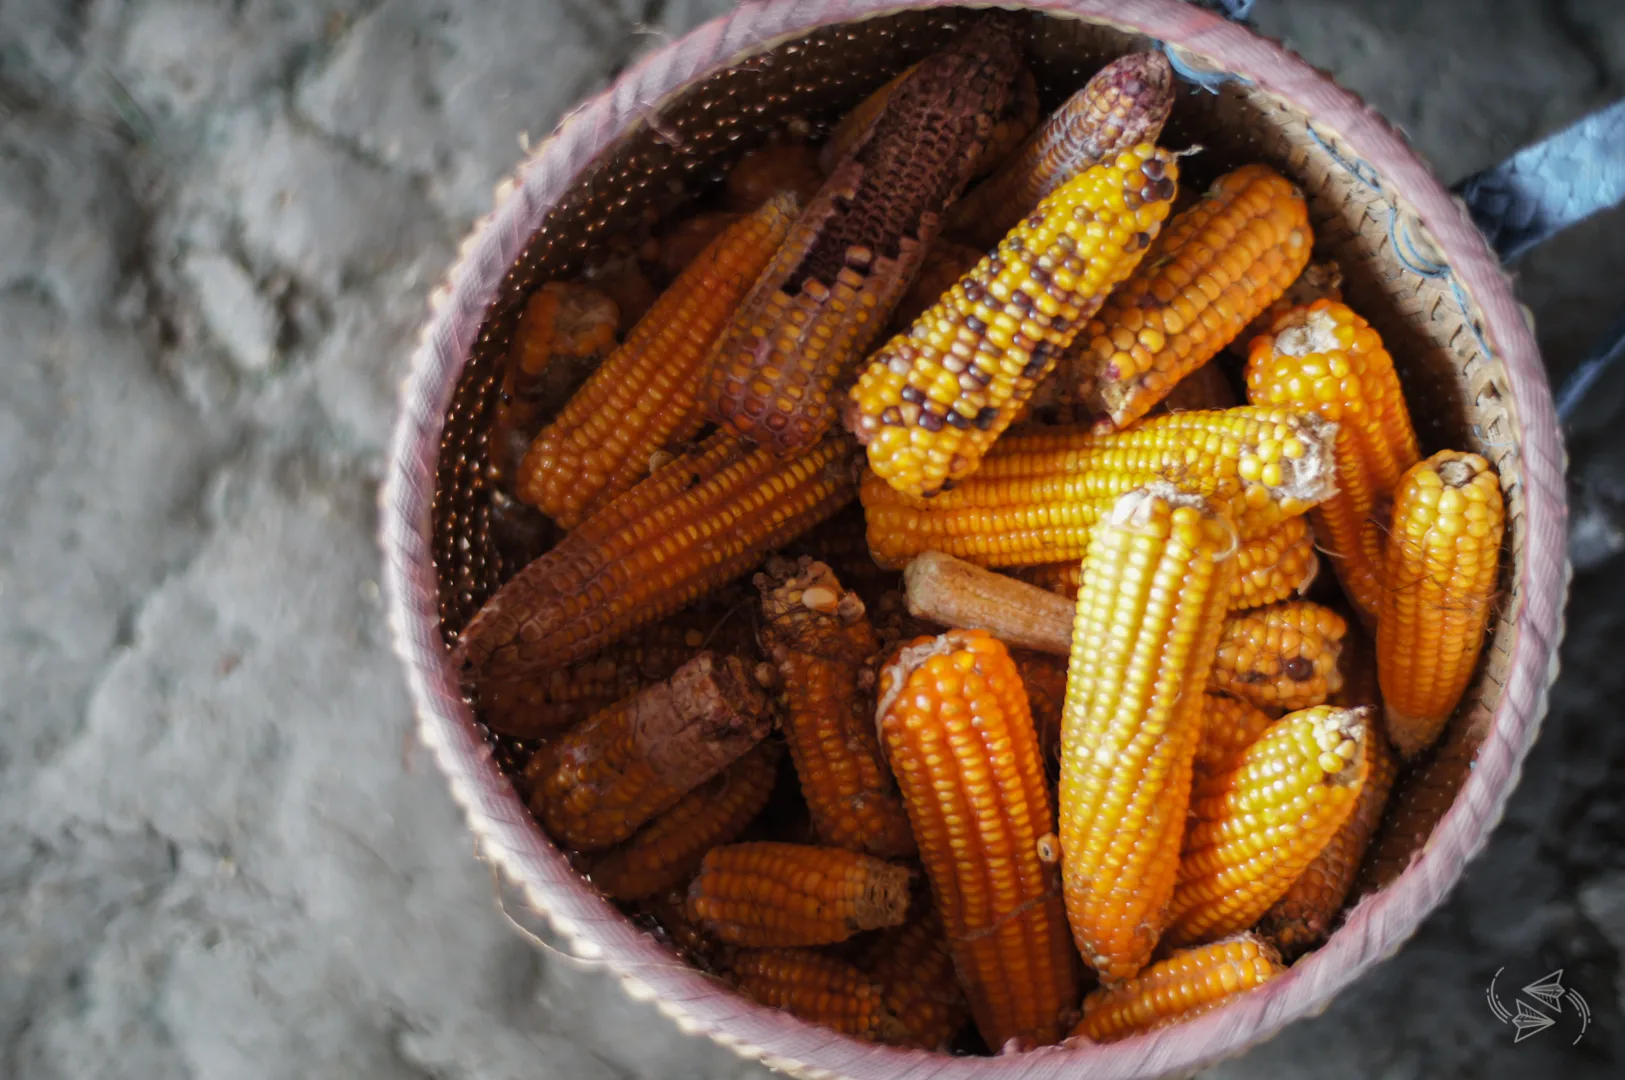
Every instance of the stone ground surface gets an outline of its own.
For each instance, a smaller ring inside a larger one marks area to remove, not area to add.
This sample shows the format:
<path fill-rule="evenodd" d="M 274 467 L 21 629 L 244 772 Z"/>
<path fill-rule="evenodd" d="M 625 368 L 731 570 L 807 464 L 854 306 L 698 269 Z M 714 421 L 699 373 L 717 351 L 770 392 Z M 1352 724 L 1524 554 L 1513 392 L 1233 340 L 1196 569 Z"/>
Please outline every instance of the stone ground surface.
<path fill-rule="evenodd" d="M 506 927 L 446 787 L 418 746 L 380 613 L 374 495 L 395 392 L 428 289 L 522 147 L 639 52 L 727 6 L 725 0 L 126 0 L 0 0 L 0 687 L 0 1075 L 27 1080 L 70 1078 L 689 1078 L 763 1075 L 624 998 L 611 978 L 536 952 Z M 1625 1065 L 1625 726 L 1619 722 L 1625 560 L 1617 560 L 1625 462 L 1607 430 L 1625 414 L 1625 387 L 1612 387 L 1590 408 L 1574 447 L 1584 511 L 1564 673 L 1523 783 L 1490 849 L 1412 943 L 1328 1010 L 1212 1076 L 1421 1077 L 1617 1076 Z M 1616 1 L 1261 0 L 1258 20 L 1400 123 L 1450 180 L 1625 92 L 1625 18 Z M 1554 370 L 1566 370 L 1625 301 L 1625 214 L 1614 213 L 1526 260 L 1518 276 Z M 1581 1042 L 1548 1032 L 1516 1047 L 1484 1006 L 1487 980 L 1504 965 L 1503 988 L 1562 966 L 1595 1012 Z"/>

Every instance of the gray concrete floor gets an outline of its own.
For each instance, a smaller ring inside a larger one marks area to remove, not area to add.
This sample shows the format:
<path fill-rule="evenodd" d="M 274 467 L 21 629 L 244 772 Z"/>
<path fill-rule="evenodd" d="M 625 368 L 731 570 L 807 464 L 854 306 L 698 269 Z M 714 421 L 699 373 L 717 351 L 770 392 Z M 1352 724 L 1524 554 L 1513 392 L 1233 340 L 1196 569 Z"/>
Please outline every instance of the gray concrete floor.
<path fill-rule="evenodd" d="M 32 1080 L 99 1078 L 689 1078 L 763 1075 L 621 996 L 612 980 L 536 952 L 506 927 L 445 786 L 412 738 L 409 708 L 380 619 L 373 494 L 397 384 L 426 292 L 522 147 L 639 51 L 726 6 L 723 0 L 0 0 L 0 831 L 0 1076 Z M 1453 897 L 1407 948 L 1330 1008 L 1212 1076 L 1428 1077 L 1618 1076 L 1625 1067 L 1625 726 L 1619 718 L 1625 560 L 1611 560 L 1625 472 L 1611 428 L 1625 409 L 1617 386 L 1599 400 L 1574 448 L 1588 532 L 1553 709 L 1505 824 Z M 1258 21 L 1396 119 L 1449 180 L 1625 92 L 1625 15 L 1617 0 L 1260 0 Z M 1625 214 L 1614 214 L 1530 257 L 1517 271 L 1553 370 L 1564 371 L 1625 300 Z M 1514 1047 L 1483 1001 L 1492 973 L 1529 980 L 1559 965 L 1595 1012 L 1578 1046 L 1551 1032 Z"/>

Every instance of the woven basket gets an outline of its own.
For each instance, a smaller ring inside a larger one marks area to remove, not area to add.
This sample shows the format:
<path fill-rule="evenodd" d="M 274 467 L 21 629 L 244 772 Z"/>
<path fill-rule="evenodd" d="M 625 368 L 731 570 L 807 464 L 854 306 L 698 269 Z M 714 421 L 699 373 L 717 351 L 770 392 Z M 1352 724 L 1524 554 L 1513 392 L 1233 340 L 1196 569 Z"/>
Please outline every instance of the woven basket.
<path fill-rule="evenodd" d="M 1327 944 L 1260 990 L 1191 1023 L 1108 1046 L 1045 1050 L 996 1058 L 957 1058 L 864 1044 L 755 1005 L 675 958 L 590 889 L 535 825 L 506 775 L 514 760 L 476 721 L 447 662 L 446 642 L 517 565 L 496 541 L 481 472 L 485 426 L 498 382 L 497 367 L 525 295 L 540 282 L 577 272 L 584 252 L 678 190 L 707 184 L 775 123 L 794 113 L 824 124 L 892 74 L 948 39 L 965 12 L 932 0 L 777 0 L 747 4 L 651 55 L 571 115 L 498 190 L 495 209 L 469 236 L 433 304 L 407 379 L 381 501 L 391 624 L 427 742 L 487 855 L 580 956 L 607 964 L 634 998 L 652 1000 L 679 1025 L 799 1077 L 1142 1077 L 1181 1075 L 1240 1051 L 1328 1004 L 1336 993 L 1400 947 L 1451 888 L 1498 820 L 1541 720 L 1555 664 L 1566 585 L 1563 454 L 1544 369 L 1504 273 L 1465 212 L 1396 133 L 1357 99 L 1275 44 L 1178 0 L 1039 0 L 1015 6 L 1033 11 L 1029 55 L 1052 103 L 1113 55 L 1162 43 L 1193 85 L 1180 97 L 1165 144 L 1207 148 L 1185 164 L 1186 183 L 1203 186 L 1222 169 L 1261 159 L 1293 178 L 1307 194 L 1319 249 L 1345 267 L 1347 300 L 1379 329 L 1395 354 L 1426 452 L 1449 446 L 1483 453 L 1498 468 L 1507 501 L 1507 548 L 1497 620 L 1480 670 L 1425 781 L 1440 813 L 1417 831 L 1414 859 L 1400 878 L 1359 906 Z"/>

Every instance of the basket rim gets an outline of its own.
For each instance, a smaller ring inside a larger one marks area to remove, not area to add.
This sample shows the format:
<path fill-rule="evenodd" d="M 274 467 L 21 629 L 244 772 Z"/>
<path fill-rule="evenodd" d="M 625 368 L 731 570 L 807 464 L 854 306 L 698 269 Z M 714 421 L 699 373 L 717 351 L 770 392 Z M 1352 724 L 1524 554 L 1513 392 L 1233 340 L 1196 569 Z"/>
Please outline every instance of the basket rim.
<path fill-rule="evenodd" d="M 651 1001 L 686 1033 L 701 1032 L 742 1056 L 803 1077 L 895 1078 L 1050 1077 L 1086 1064 L 1101 1078 L 1183 1075 L 1244 1050 L 1296 1019 L 1322 1011 L 1338 992 L 1402 945 L 1446 895 L 1497 824 L 1545 713 L 1548 688 L 1555 677 L 1567 587 L 1565 459 L 1546 372 L 1505 273 L 1469 217 L 1398 132 L 1354 95 L 1280 45 L 1182 0 L 1037 0 L 995 4 L 942 0 L 751 0 L 651 53 L 577 108 L 496 189 L 494 209 L 476 223 L 436 289 L 405 378 L 380 495 L 380 532 L 391 641 L 405 668 L 422 741 L 430 748 L 485 857 L 499 867 L 581 958 L 606 964 L 633 999 Z M 1189 1023 L 1105 1046 L 1052 1047 L 1012 1057 L 954 1058 L 863 1043 L 752 1003 L 668 954 L 586 886 L 539 831 L 474 726 L 441 642 L 430 520 L 444 412 L 490 301 L 534 227 L 586 166 L 693 81 L 783 42 L 828 25 L 941 7 L 1005 7 L 1085 20 L 1158 39 L 1215 70 L 1242 76 L 1314 120 L 1368 163 L 1432 235 L 1442 259 L 1482 317 L 1481 333 L 1507 372 L 1527 517 L 1508 678 L 1470 775 L 1424 850 L 1397 881 L 1356 908 L 1329 942 L 1268 985 Z"/>

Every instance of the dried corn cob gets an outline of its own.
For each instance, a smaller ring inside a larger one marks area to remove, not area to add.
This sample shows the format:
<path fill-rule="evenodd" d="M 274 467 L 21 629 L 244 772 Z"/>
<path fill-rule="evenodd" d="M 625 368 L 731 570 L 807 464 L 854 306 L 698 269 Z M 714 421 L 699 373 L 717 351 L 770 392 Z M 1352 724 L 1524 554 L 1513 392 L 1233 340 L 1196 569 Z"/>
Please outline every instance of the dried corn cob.
<path fill-rule="evenodd" d="M 1010 647 L 1032 649 L 1057 655 L 1067 655 L 1070 651 L 1072 605 L 1062 598 L 1037 587 L 938 552 L 926 552 L 912 560 L 905 571 L 905 597 L 910 614 L 950 627 L 987 630 Z"/>
<path fill-rule="evenodd" d="M 802 143 L 766 147 L 747 153 L 729 169 L 725 184 L 726 198 L 729 209 L 738 212 L 752 212 L 780 192 L 789 191 L 795 194 L 799 203 L 806 204 L 817 192 L 824 182 L 817 163 L 817 152 Z"/>
<path fill-rule="evenodd" d="M 799 1018 L 855 1037 L 877 1041 L 899 1041 L 907 1036 L 907 1028 L 885 1007 L 882 987 L 851 964 L 804 949 L 767 949 L 741 951 L 732 958 L 729 968 L 741 993 L 764 1006 L 782 1009 Z"/>
<path fill-rule="evenodd" d="M 1042 756 L 1048 772 L 1058 766 L 1067 674 L 1067 665 L 1064 658 L 1028 650 L 1011 650 L 1011 655 L 1020 673 L 1027 695 Z"/>
<path fill-rule="evenodd" d="M 876 475 L 865 475 L 861 488 L 871 551 L 881 567 L 900 567 L 925 550 L 938 550 L 985 566 L 1003 567 L 1082 559 L 1090 531 L 1122 493 L 1154 481 L 1169 481 L 1179 488 L 1204 495 L 1227 512 L 1245 540 L 1267 532 L 1328 496 L 1333 489 L 1331 449 L 1336 427 L 1314 415 L 1289 410 L 1240 409 L 1181 413 L 1145 420 L 1130 430 L 1109 435 L 1043 428 L 1008 434 L 989 452 L 977 474 L 929 500 L 902 495 Z"/>
<path fill-rule="evenodd" d="M 1147 52 L 1127 55 L 1107 65 L 1045 121 L 1042 127 L 1027 138 L 991 178 L 971 191 L 949 210 L 947 231 L 979 248 L 988 249 L 1044 198 L 1076 175 L 1142 143 L 1156 143 L 1175 97 L 1171 67 L 1160 53 Z"/>
<path fill-rule="evenodd" d="M 1172 219 L 1140 269 L 1115 291 L 1063 362 L 1063 377 L 1070 376 L 1080 401 L 1096 415 L 1097 431 L 1120 429 L 1142 416 L 1188 374 L 1211 359 L 1289 286 L 1307 263 L 1312 243 L 1304 197 L 1295 186 L 1265 165 L 1246 165 L 1218 179 L 1200 203 Z"/>
<path fill-rule="evenodd" d="M 845 849 L 763 841 L 733 844 L 709 850 L 688 890 L 687 913 L 692 920 L 724 943 L 754 947 L 802 946 L 840 942 L 861 931 L 902 924 L 909 906 L 909 870 Z"/>
<path fill-rule="evenodd" d="M 786 550 L 792 556 L 807 554 L 828 564 L 842 583 L 862 598 L 867 608 L 873 608 L 886 593 L 896 591 L 901 585 L 900 575 L 895 571 L 881 568 L 870 555 L 866 535 L 866 524 L 861 506 L 854 503 L 802 536 Z"/>
<path fill-rule="evenodd" d="M 805 557 L 799 563 L 770 559 L 767 573 L 755 577 L 763 602 L 762 643 L 776 665 L 784 689 L 785 729 L 793 760 L 818 838 L 824 843 L 887 858 L 911 855 L 915 847 L 906 812 L 884 761 L 874 723 L 874 660 L 880 647 L 860 599 L 844 589 L 826 564 Z"/>
<path fill-rule="evenodd" d="M 719 347 L 706 394 L 708 416 L 734 432 L 783 454 L 814 442 L 836 419 L 835 387 L 868 350 L 911 281 L 940 227 L 940 211 L 963 188 L 988 138 L 987 118 L 1004 108 L 1020 57 L 1012 25 L 1000 18 L 925 60 L 891 95 L 868 136 L 836 170 L 797 221 L 787 241 L 741 305 Z"/>
<path fill-rule="evenodd" d="M 551 670 L 587 657 L 640 627 L 660 619 L 756 564 L 762 555 L 833 514 L 852 497 L 852 445 L 842 436 L 832 436 L 801 457 L 784 460 L 718 432 L 687 454 L 673 460 L 593 516 L 503 586 L 464 628 L 454 660 L 472 680 L 512 678 Z"/>
<path fill-rule="evenodd" d="M 652 929 L 655 937 L 689 963 L 705 971 L 718 972 L 725 970 L 735 954 L 734 948 L 718 942 L 688 920 L 685 910 L 685 896 L 681 891 L 669 890 L 638 902 L 634 908 L 640 922 Z"/>
<path fill-rule="evenodd" d="M 864 140 L 868 139 L 876 123 L 893 95 L 906 79 L 920 66 L 917 62 L 894 76 L 864 99 L 837 123 L 819 153 L 819 167 L 827 177 L 845 160 L 851 157 Z"/>
<path fill-rule="evenodd" d="M 1030 68 L 1024 65 L 1017 71 L 1006 106 L 994 119 L 993 130 L 973 171 L 973 178 L 983 178 L 1000 167 L 1033 133 L 1038 124 L 1042 107 L 1037 82 Z"/>
<path fill-rule="evenodd" d="M 1098 989 L 1084 998 L 1084 1017 L 1072 1033 L 1098 1043 L 1108 1043 L 1185 1021 L 1218 1008 L 1240 994 L 1251 990 L 1286 970 L 1274 948 L 1250 932 L 1216 943 L 1175 952 L 1121 985 Z"/>
<path fill-rule="evenodd" d="M 1253 925 L 1291 886 L 1349 818 L 1367 776 L 1372 711 L 1321 706 L 1286 715 L 1222 771 L 1201 777 L 1189 800 L 1191 818 L 1178 868 L 1178 881 L 1169 910 L 1167 943 L 1176 947 L 1220 939 Z"/>
<path fill-rule="evenodd" d="M 714 240 L 741 218 L 742 214 L 730 212 L 709 212 L 695 215 L 677 223 L 659 239 L 658 265 L 668 278 L 674 278 L 693 262 Z"/>
<path fill-rule="evenodd" d="M 883 988 L 884 1000 L 889 1010 L 900 1019 L 908 1035 L 899 1044 L 930 1050 L 942 1050 L 968 1019 L 968 1007 L 954 970 L 953 959 L 940 918 L 931 901 L 927 890 L 916 889 L 911 905 L 912 914 L 902 926 L 885 932 L 859 960 L 859 967 Z"/>
<path fill-rule="evenodd" d="M 605 895 L 622 900 L 637 900 L 676 888 L 696 870 L 707 851 L 734 840 L 766 804 L 776 779 L 783 748 L 780 742 L 769 740 L 759 744 L 716 777 L 689 792 L 669 810 L 654 819 L 625 843 L 592 864 L 591 879 Z"/>
<path fill-rule="evenodd" d="M 1379 678 L 1389 733 L 1402 756 L 1411 760 L 1437 739 L 1470 681 L 1481 650 L 1493 603 L 1505 511 L 1497 476 L 1486 460 L 1473 454 L 1444 450 L 1409 470 L 1396 489 L 1376 638 Z"/>
<path fill-rule="evenodd" d="M 1244 361 L 1248 358 L 1252 341 L 1261 335 L 1272 333 L 1275 321 L 1292 308 L 1309 305 L 1321 299 L 1336 303 L 1343 300 L 1341 288 L 1343 278 L 1341 267 L 1333 260 L 1328 259 L 1310 263 L 1282 295 L 1247 326 L 1230 344 L 1229 351 Z"/>
<path fill-rule="evenodd" d="M 645 822 L 675 806 L 687 792 L 721 772 L 760 741 L 770 731 L 770 704 L 741 660 L 702 652 L 666 680 L 598 713 L 545 748 L 540 756 L 529 804 L 555 841 L 581 851 L 599 850 L 626 840 Z"/>
<path fill-rule="evenodd" d="M 1256 928 L 1290 960 L 1325 940 L 1352 886 L 1369 843 L 1381 821 L 1397 771 L 1397 759 L 1374 719 L 1366 734 L 1367 777 L 1349 817 L 1287 891 L 1265 914 Z"/>
<path fill-rule="evenodd" d="M 1202 713 L 1202 731 L 1195 757 L 1194 768 L 1198 774 L 1218 772 L 1261 736 L 1274 722 L 1273 718 L 1249 702 L 1219 694 L 1206 693 Z"/>
<path fill-rule="evenodd" d="M 1234 567 L 1234 530 L 1226 518 L 1198 496 L 1180 494 L 1164 483 L 1122 495 L 1091 538 L 1077 604 L 1062 734 L 1060 834 L 1067 909 L 1075 941 L 1085 960 L 1108 982 L 1131 977 L 1144 966 L 1158 940 L 1164 910 L 1172 893 L 1204 702 L 1200 689 L 1207 681 Z"/>
<path fill-rule="evenodd" d="M 903 494 L 925 497 L 975 471 L 986 451 L 1011 422 L 1108 292 L 1133 270 L 1160 228 L 1176 186 L 1178 168 L 1171 154 L 1143 143 L 1106 164 L 1095 166 L 1058 188 L 906 332 L 894 337 L 873 356 L 849 394 L 844 422 L 868 448 L 870 468 Z"/>
<path fill-rule="evenodd" d="M 1306 601 L 1294 601 L 1243 612 L 1226 621 L 1209 683 L 1211 688 L 1248 701 L 1262 708 L 1297 710 L 1321 704 L 1341 688 L 1342 674 L 1338 665 L 1342 642 L 1348 624 L 1334 610 Z"/>
<path fill-rule="evenodd" d="M 956 243 L 939 237 L 926 254 L 919 272 L 894 310 L 887 331 L 888 335 L 902 333 L 924 312 L 938 302 L 942 295 L 980 262 L 984 253 L 979 249 Z"/>
<path fill-rule="evenodd" d="M 1075 1007 L 1078 991 L 1076 956 L 1071 950 L 1054 865 L 1056 853 L 1051 804 L 1038 746 L 1019 673 L 1002 644 L 983 632 L 955 630 L 936 638 L 922 638 L 901 649 L 882 672 L 879 722 L 887 753 L 906 801 L 924 866 L 977 1027 L 990 1047 L 997 1049 L 1016 1039 L 1041 1045 L 1056 1042 L 1064 1029 L 1063 1013 Z"/>
<path fill-rule="evenodd" d="M 1418 445 L 1391 358 L 1370 326 L 1345 305 L 1322 300 L 1304 308 L 1292 308 L 1274 323 L 1275 334 L 1255 338 L 1247 367 L 1248 396 L 1256 403 L 1310 409 L 1340 424 L 1336 447 L 1337 492 L 1312 513 L 1316 534 L 1347 594 L 1363 617 L 1375 616 L 1382 591 L 1383 554 L 1390 498 L 1403 472 L 1419 460 Z"/>

